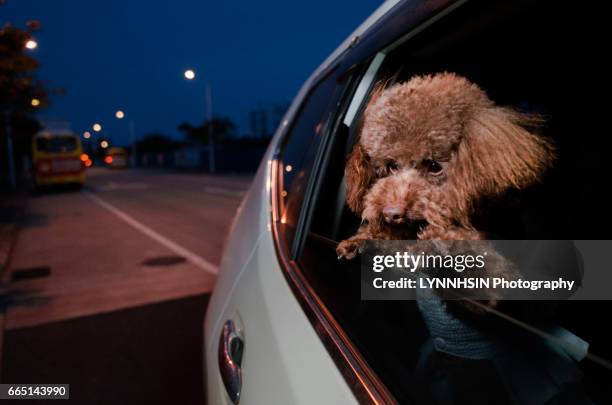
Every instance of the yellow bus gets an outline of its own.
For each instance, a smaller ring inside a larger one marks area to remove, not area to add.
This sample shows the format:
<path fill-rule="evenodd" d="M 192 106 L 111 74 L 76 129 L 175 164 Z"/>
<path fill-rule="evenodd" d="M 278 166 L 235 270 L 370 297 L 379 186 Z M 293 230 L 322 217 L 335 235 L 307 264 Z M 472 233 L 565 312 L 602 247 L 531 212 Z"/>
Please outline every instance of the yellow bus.
<path fill-rule="evenodd" d="M 85 168 L 92 165 L 92 161 L 87 154 L 83 153 L 81 142 L 79 136 L 67 130 L 42 130 L 33 137 L 32 144 L 32 159 L 34 171 L 33 175 L 36 186 L 59 184 L 70 184 L 83 185 L 85 178 Z"/>

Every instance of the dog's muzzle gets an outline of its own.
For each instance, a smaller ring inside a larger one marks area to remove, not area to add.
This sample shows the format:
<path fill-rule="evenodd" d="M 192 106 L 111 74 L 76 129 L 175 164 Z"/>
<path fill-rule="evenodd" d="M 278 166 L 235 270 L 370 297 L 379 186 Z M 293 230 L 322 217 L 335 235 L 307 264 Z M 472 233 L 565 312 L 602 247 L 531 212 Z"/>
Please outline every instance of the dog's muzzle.
<path fill-rule="evenodd" d="M 405 209 L 401 207 L 393 206 L 383 208 L 383 216 L 386 222 L 390 224 L 398 225 L 406 223 Z"/>

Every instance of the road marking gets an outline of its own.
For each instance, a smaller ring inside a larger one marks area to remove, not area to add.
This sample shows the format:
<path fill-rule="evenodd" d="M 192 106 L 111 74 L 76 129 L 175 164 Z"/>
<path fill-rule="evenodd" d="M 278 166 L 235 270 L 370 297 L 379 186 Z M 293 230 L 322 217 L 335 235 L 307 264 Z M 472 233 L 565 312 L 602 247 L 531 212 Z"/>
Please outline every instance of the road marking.
<path fill-rule="evenodd" d="M 174 242 L 133 218 L 118 208 L 102 199 L 98 196 L 88 191 L 82 191 L 82 193 L 96 203 L 114 214 L 135 229 L 161 244 L 167 248 L 181 256 L 185 257 L 189 262 L 211 274 L 218 275 L 218 267 L 200 256 Z"/>
<path fill-rule="evenodd" d="M 204 186 L 204 192 L 208 193 L 213 194 L 231 197 L 242 197 L 244 196 L 246 192 L 244 191 L 238 190 L 219 187 Z"/>
<path fill-rule="evenodd" d="M 128 190 L 126 191 L 135 190 L 143 190 L 148 189 L 148 184 L 142 183 L 120 183 L 110 182 L 106 184 L 95 188 L 96 191 L 101 191 L 105 192 L 107 191 L 111 191 Z"/>

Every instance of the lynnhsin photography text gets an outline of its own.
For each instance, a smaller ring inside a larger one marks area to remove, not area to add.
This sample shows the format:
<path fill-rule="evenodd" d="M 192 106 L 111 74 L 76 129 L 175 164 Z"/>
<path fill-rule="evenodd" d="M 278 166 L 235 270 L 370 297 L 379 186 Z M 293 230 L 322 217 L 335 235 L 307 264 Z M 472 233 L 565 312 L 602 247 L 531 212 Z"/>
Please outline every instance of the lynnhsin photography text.
<path fill-rule="evenodd" d="M 564 299 L 612 299 L 612 294 L 604 294 L 596 288 L 606 277 L 594 271 L 594 267 L 605 265 L 603 259 L 607 246 L 605 241 L 424 241 L 369 241 L 363 246 L 362 261 L 362 300 L 415 300 L 419 297 L 416 290 L 423 289 L 435 291 L 446 299 L 488 299 L 492 296 L 499 300 Z"/>

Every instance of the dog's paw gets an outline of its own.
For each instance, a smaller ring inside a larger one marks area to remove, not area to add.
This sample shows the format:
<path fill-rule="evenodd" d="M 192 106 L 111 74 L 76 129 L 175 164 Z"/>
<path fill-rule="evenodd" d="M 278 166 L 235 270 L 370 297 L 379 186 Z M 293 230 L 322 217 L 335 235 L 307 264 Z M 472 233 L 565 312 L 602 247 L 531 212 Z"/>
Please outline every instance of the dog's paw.
<path fill-rule="evenodd" d="M 359 252 L 364 240 L 359 239 L 348 239 L 340 242 L 336 249 L 338 260 L 350 260 L 354 259 Z"/>

